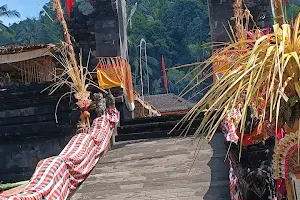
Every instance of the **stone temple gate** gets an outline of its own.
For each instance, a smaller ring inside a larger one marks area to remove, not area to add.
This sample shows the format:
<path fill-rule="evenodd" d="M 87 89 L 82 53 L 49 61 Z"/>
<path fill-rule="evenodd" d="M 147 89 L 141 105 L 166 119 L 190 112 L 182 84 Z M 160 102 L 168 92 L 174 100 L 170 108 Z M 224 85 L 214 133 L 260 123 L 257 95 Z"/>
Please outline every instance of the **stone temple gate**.
<path fill-rule="evenodd" d="M 75 120 L 71 117 L 75 115 L 66 100 L 60 109 L 63 111 L 60 118 L 64 119 L 57 126 L 54 122 L 53 115 L 53 109 L 58 97 L 48 96 L 50 97 L 39 96 L 33 100 L 30 95 L 34 94 L 38 94 L 42 86 L 38 85 L 35 89 L 28 92 L 20 91 L 14 94 L 4 94 L 2 99 L 8 97 L 2 105 L 0 125 L 5 126 L 0 133 L 0 150 L 2 162 L 0 164 L 1 179 L 7 182 L 21 180 L 25 177 L 30 177 L 38 161 L 50 155 L 57 154 L 70 138 L 74 128 L 72 125 Z M 97 57 L 112 57 L 121 56 L 128 59 L 127 37 L 126 28 L 127 23 L 126 16 L 126 0 L 86 0 L 84 5 L 75 6 L 71 14 L 72 18 L 68 22 L 71 34 L 78 54 L 81 48 L 83 53 L 83 58 L 87 58 L 90 49 L 92 56 L 89 66 L 94 67 L 98 64 Z M 226 33 L 222 25 L 233 16 L 232 4 L 235 0 L 208 0 L 210 22 L 212 41 L 226 41 Z M 271 19 L 270 8 L 267 0 L 247 0 L 246 4 L 252 12 L 255 21 L 258 21 L 258 25 L 262 27 L 272 24 Z M 16 120 L 25 125 L 15 124 Z M 49 105 L 45 106 L 45 101 L 46 97 Z M 27 104 L 32 104 L 36 105 L 28 108 Z M 24 94 L 28 95 L 26 99 L 22 98 Z M 23 116 L 24 114 L 29 115 L 32 111 L 32 116 Z M 6 118 L 10 112 L 11 118 Z M 24 160 L 28 157 L 33 158 L 29 160 Z M 26 109 L 20 109 L 23 105 Z M 7 109 L 13 110 L 13 112 L 5 110 Z M 11 138 L 17 139 L 11 142 Z M 7 163 L 5 159 L 12 161 Z M 16 117 L 19 112 L 21 116 Z M 31 120 L 29 125 L 27 120 Z M 13 177 L 10 173 L 10 172 L 14 173 Z M 15 154 L 12 160 L 11 156 Z M 5 151 L 2 149 L 10 149 Z"/>
<path fill-rule="evenodd" d="M 73 43 L 78 54 L 80 50 L 82 50 L 83 56 L 83 64 L 87 60 L 90 50 L 91 52 L 91 58 L 89 64 L 91 71 L 97 66 L 99 57 L 115 57 L 120 56 L 128 60 L 127 31 L 126 0 L 85 0 L 84 2 L 74 6 L 68 23 L 69 25 L 70 33 L 73 38 Z M 233 4 L 236 0 L 207 0 L 209 13 L 211 36 L 212 42 L 219 42 L 230 41 L 224 28 L 230 20 L 233 15 Z M 245 0 L 245 5 L 250 10 L 254 20 L 260 28 L 265 28 L 272 25 L 271 11 L 269 3 L 269 0 Z M 132 118 L 133 114 L 124 107 L 123 110 L 122 116 L 127 115 L 125 118 Z"/>
<path fill-rule="evenodd" d="M 96 66 L 98 61 L 94 58 L 101 57 L 112 57 L 121 56 L 128 59 L 127 35 L 126 30 L 126 26 L 127 22 L 126 17 L 126 0 L 91 0 L 85 2 L 84 5 L 74 6 L 69 23 L 70 33 L 74 38 L 76 50 L 78 53 L 81 48 L 83 53 L 83 58 L 87 58 L 88 53 L 91 49 L 92 60 L 89 66 Z"/>
<path fill-rule="evenodd" d="M 84 5 L 74 6 L 69 23 L 70 32 L 73 37 L 78 51 L 81 47 L 83 51 L 83 57 L 87 57 L 89 50 L 91 49 L 93 57 L 108 57 L 121 56 L 128 59 L 127 37 L 126 28 L 127 24 L 126 9 L 126 0 L 86 0 Z M 233 16 L 233 6 L 234 0 L 207 0 L 210 21 L 211 35 L 212 41 L 226 41 L 229 39 L 223 25 L 226 25 L 228 20 Z M 269 0 L 246 0 L 245 4 L 249 9 L 258 26 L 264 28 L 272 24 L 271 11 L 269 3 Z M 92 59 L 91 67 L 97 64 L 95 59 Z"/>

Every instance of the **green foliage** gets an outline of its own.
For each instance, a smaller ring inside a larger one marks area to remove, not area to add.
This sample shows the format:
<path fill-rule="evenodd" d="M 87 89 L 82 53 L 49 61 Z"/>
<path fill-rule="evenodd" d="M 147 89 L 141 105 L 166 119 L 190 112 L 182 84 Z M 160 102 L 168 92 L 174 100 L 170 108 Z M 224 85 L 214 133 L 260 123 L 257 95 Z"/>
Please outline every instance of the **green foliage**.
<path fill-rule="evenodd" d="M 185 85 L 184 82 L 186 82 L 182 80 L 185 75 L 185 74 L 182 70 L 172 69 L 173 70 L 169 70 L 167 74 L 168 77 L 169 89 L 170 90 L 175 93 L 178 94 L 184 89 Z M 187 82 L 186 83 L 187 85 Z"/>
<path fill-rule="evenodd" d="M 11 42 L 17 44 L 21 42 L 23 43 L 30 44 L 35 44 L 39 39 L 41 37 L 42 25 L 40 21 L 36 19 L 31 19 L 27 18 L 26 20 L 22 21 L 18 24 L 14 24 L 10 27 L 16 32 L 16 35 L 10 39 Z"/>
<path fill-rule="evenodd" d="M 0 17 L 6 16 L 9 17 L 20 17 L 20 13 L 15 10 L 8 10 L 8 9 L 7 5 L 3 5 L 1 6 L 0 7 Z"/>
<path fill-rule="evenodd" d="M 39 18 L 28 18 L 18 23 L 12 24 L 9 28 L 14 31 L 14 35 L 8 38 L 6 37 L 0 36 L 0 45 L 15 44 L 31 44 L 52 43 L 56 43 L 60 42 L 63 38 L 63 34 L 61 25 L 59 23 L 56 19 L 56 12 L 52 9 L 52 5 L 50 2 L 43 6 L 43 9 L 50 15 L 51 19 L 44 13 L 44 11 L 40 12 Z"/>
<path fill-rule="evenodd" d="M 202 60 L 206 58 L 210 53 L 207 48 L 202 47 L 209 38 L 209 26 L 206 1 L 202 0 L 142 0 L 136 1 L 132 0 L 128 2 L 128 14 L 134 6 L 137 1 L 138 6 L 131 20 L 132 26 L 128 26 L 129 52 L 130 62 L 134 76 L 136 67 L 139 66 L 139 43 L 141 38 L 145 39 L 149 45 L 147 51 L 148 58 L 156 60 L 156 65 L 148 64 L 152 72 L 150 78 L 151 86 L 150 84 L 151 93 L 155 94 L 164 92 L 163 86 L 161 66 L 161 57 L 163 54 L 167 68 L 175 66 Z M 188 69 L 180 70 L 175 70 L 169 70 L 167 74 L 168 78 L 170 92 L 178 94 L 186 85 L 189 80 L 179 81 L 186 73 Z"/>
<path fill-rule="evenodd" d="M 292 17 L 293 18 L 295 19 L 297 15 L 300 11 L 300 0 L 289 0 L 289 3 L 286 5 L 287 9 L 286 7 L 287 14 L 287 18 L 289 21 Z"/>
<path fill-rule="evenodd" d="M 1 21 L 1 17 L 20 17 L 20 13 L 15 10 L 9 10 L 7 6 L 8 5 L 3 5 L 1 6 L 0 7 L 0 36 L 7 38 L 9 37 L 13 37 L 15 34 L 15 32 L 11 29 L 3 24 L 3 21 Z"/>
<path fill-rule="evenodd" d="M 40 41 L 40 43 L 57 43 L 63 40 L 63 32 L 62 28 L 60 24 L 56 18 L 56 13 L 52 8 L 52 7 L 51 3 L 48 3 L 43 7 L 49 15 L 50 15 L 51 19 L 43 12 L 40 13 L 40 19 L 42 26 L 42 37 Z M 60 1 L 63 3 L 66 1 Z"/>
<path fill-rule="evenodd" d="M 157 78 L 159 79 L 155 79 L 152 83 L 152 94 L 159 94 L 164 92 L 164 89 L 162 87 L 162 78 Z"/>

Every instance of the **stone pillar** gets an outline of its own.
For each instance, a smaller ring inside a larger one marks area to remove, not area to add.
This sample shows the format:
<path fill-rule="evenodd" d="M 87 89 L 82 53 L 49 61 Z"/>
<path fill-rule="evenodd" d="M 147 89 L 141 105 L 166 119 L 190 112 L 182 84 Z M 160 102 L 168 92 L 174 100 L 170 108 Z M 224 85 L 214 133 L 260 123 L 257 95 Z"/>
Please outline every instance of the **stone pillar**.
<path fill-rule="evenodd" d="M 236 0 L 207 0 L 209 13 L 210 27 L 211 38 L 213 42 L 228 42 L 229 38 L 224 28 L 223 23 L 228 28 L 228 22 L 234 14 L 233 9 L 233 4 Z M 246 5 L 250 11 L 253 16 L 254 20 L 260 28 L 265 28 L 268 26 L 272 27 L 273 21 L 272 22 L 271 8 L 268 0 L 245 0 Z"/>
<path fill-rule="evenodd" d="M 211 40 L 214 42 L 224 42 L 229 41 L 229 37 L 228 37 L 223 25 L 224 24 L 225 26 L 233 15 L 233 9 L 232 5 L 234 1 L 235 0 L 209 0 L 207 1 L 208 5 L 210 28 Z"/>
<path fill-rule="evenodd" d="M 126 16 L 126 4 L 125 0 L 108 0 L 104 1 L 97 1 L 96 6 L 95 12 L 97 12 L 95 19 L 95 30 L 96 52 L 96 57 L 110 57 L 121 56 L 128 59 L 127 38 L 127 32 L 126 27 L 127 23 Z"/>
<path fill-rule="evenodd" d="M 124 0 L 117 0 L 117 7 L 118 13 L 119 27 L 120 45 L 120 52 L 121 56 L 125 58 L 127 60 L 129 60 L 128 53 L 128 46 L 127 29 L 127 22 L 126 5 L 126 1 Z"/>
<path fill-rule="evenodd" d="M 236 0 L 207 0 L 209 17 L 210 25 L 210 30 L 211 38 L 212 42 L 231 42 L 226 31 L 225 27 L 230 31 L 228 25 L 228 20 L 234 28 L 233 20 L 229 20 L 234 16 L 233 4 Z M 272 17 L 271 9 L 269 0 L 244 0 L 245 4 L 250 11 L 253 17 L 254 22 L 261 28 L 272 27 L 273 22 Z M 217 78 L 214 74 L 213 78 L 213 82 L 216 82 Z M 254 27 L 252 21 L 250 21 L 250 28 Z"/>
<path fill-rule="evenodd" d="M 69 22 L 70 34 L 74 38 L 77 54 L 81 48 L 83 52 L 84 65 L 89 51 L 91 48 L 92 56 L 89 65 L 90 66 L 89 70 L 94 70 L 98 62 L 97 57 L 111 57 L 122 56 L 128 60 L 127 33 L 126 4 L 126 0 L 91 0 L 74 7 L 71 14 L 72 18 Z M 124 104 L 121 110 L 121 117 L 125 119 L 129 119 L 133 118 L 133 112 L 128 111 Z"/>
<path fill-rule="evenodd" d="M 105 1 L 96 1 L 95 6 L 95 10 L 96 14 L 95 19 L 95 30 L 96 52 L 96 56 L 99 57 L 111 57 L 120 56 L 120 45 L 119 28 L 118 15 L 115 3 L 113 0 L 107 0 Z"/>

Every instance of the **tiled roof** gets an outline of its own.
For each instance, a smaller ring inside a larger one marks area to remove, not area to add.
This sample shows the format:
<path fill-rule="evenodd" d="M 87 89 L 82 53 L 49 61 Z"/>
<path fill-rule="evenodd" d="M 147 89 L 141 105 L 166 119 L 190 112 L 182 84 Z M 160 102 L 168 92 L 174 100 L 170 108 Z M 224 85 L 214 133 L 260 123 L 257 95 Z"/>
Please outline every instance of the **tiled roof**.
<path fill-rule="evenodd" d="M 170 94 L 160 94 L 156 95 L 144 96 L 144 100 L 148 102 L 161 112 L 170 112 L 187 110 L 191 109 L 195 104 L 192 102 L 178 96 L 172 93 L 168 93 Z"/>

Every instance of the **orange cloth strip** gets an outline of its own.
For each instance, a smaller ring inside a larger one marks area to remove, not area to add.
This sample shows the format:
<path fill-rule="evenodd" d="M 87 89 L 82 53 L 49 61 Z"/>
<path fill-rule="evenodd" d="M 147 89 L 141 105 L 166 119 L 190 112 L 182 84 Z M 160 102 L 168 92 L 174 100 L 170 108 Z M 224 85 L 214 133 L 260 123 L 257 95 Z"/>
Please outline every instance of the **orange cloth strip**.
<path fill-rule="evenodd" d="M 99 86 L 104 89 L 109 89 L 115 87 L 122 87 L 127 98 L 128 102 L 131 106 L 130 110 L 134 110 L 134 98 L 132 82 L 132 78 L 130 66 L 128 62 L 122 57 L 101 57 L 100 59 L 99 57 L 99 62 L 97 68 L 97 75 Z"/>

